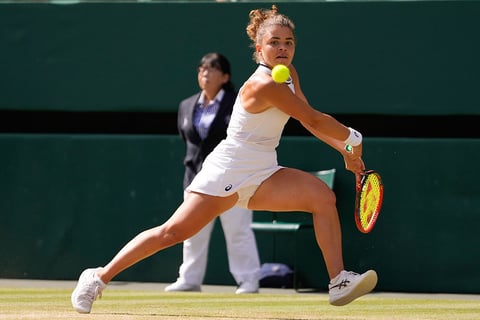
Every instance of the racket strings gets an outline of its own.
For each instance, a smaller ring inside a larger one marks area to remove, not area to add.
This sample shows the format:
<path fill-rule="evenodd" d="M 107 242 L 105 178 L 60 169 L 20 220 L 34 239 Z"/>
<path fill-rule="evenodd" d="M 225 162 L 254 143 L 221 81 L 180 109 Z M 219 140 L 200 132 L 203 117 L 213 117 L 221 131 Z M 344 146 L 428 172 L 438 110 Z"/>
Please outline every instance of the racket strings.
<path fill-rule="evenodd" d="M 369 175 L 362 189 L 360 198 L 359 215 L 362 226 L 366 229 L 375 222 L 377 216 L 380 210 L 380 205 L 382 201 L 382 196 L 381 189 L 382 187 L 381 182 L 376 175 Z"/>

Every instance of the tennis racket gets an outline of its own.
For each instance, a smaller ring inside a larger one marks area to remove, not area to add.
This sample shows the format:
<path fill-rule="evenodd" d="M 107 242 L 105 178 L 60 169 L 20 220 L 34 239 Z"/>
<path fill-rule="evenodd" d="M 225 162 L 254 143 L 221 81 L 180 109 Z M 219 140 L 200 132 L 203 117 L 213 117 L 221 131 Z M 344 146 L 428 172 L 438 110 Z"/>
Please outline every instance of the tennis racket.
<path fill-rule="evenodd" d="M 379 215 L 383 200 L 383 186 L 381 178 L 379 174 L 373 170 L 369 170 L 364 172 L 361 179 L 360 184 L 357 188 L 356 192 L 355 215 L 355 220 L 358 230 L 363 233 L 369 233 L 373 228 Z"/>

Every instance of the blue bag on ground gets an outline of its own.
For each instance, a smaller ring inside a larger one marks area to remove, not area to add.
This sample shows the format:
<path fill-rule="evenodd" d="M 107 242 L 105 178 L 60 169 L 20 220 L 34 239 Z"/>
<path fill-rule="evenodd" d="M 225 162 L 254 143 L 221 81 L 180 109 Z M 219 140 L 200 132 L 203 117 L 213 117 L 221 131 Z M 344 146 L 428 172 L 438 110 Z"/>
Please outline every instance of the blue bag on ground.
<path fill-rule="evenodd" d="M 293 288 L 293 270 L 287 265 L 280 263 L 265 263 L 261 265 L 260 276 L 259 283 L 260 281 L 260 287 L 281 288 Z"/>

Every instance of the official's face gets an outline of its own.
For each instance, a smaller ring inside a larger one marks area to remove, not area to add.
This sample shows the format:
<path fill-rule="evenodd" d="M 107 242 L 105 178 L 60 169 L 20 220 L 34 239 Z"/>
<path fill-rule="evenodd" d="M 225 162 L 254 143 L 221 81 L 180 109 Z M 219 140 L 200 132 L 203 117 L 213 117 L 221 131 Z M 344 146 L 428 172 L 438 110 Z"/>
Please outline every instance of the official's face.
<path fill-rule="evenodd" d="M 198 76 L 197 76 L 199 87 L 203 90 L 207 91 L 214 94 L 218 93 L 224 84 L 229 81 L 229 74 L 225 74 L 220 70 L 216 68 L 207 65 L 203 65 L 198 68 Z"/>

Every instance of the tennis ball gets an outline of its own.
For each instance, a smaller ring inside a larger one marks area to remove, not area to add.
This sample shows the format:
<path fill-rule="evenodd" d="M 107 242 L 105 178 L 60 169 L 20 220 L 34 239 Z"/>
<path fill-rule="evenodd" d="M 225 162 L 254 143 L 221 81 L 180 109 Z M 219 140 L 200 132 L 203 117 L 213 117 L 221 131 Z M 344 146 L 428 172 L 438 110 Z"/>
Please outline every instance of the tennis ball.
<path fill-rule="evenodd" d="M 283 83 L 288 80 L 288 79 L 290 76 L 290 72 L 288 68 L 285 65 L 279 64 L 275 66 L 274 66 L 272 70 L 272 79 L 277 83 Z"/>

